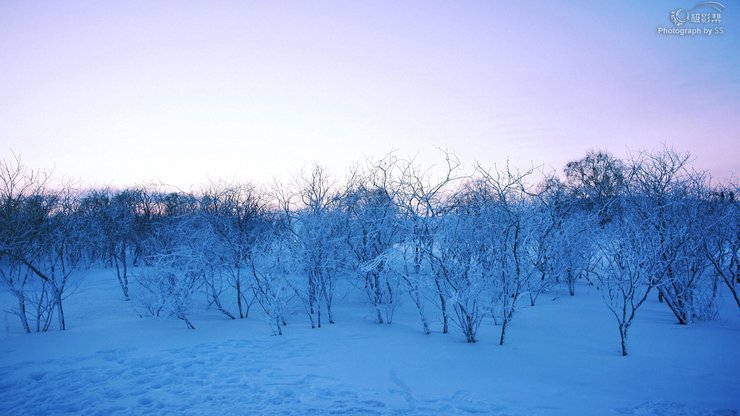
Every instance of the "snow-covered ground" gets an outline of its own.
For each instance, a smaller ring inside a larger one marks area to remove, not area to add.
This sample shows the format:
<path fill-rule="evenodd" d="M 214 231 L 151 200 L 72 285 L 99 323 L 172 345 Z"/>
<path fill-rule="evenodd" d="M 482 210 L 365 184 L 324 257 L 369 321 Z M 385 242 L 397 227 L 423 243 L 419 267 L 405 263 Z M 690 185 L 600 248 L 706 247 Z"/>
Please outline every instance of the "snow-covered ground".
<path fill-rule="evenodd" d="M 620 356 L 617 325 L 595 289 L 581 285 L 575 298 L 553 292 L 542 296 L 535 307 L 522 307 L 512 323 L 505 347 L 497 346 L 498 327 L 485 320 L 478 344 L 467 344 L 459 333 L 441 334 L 438 329 L 427 337 L 421 333 L 416 312 L 408 301 L 400 308 L 392 325 L 376 325 L 359 292 L 346 290 L 335 307 L 336 324 L 312 330 L 305 315 L 294 314 L 283 336 L 273 336 L 268 325 L 255 313 L 248 319 L 232 321 L 214 311 L 196 310 L 193 322 L 197 330 L 187 330 L 183 322 L 172 319 L 139 318 L 121 296 L 112 270 L 90 271 L 66 304 L 69 331 L 22 335 L 15 317 L 5 313 L 0 341 L 0 415 L 154 415 L 367 414 L 616 415 L 740 415 L 740 317 L 733 304 L 723 309 L 721 320 L 676 326 L 668 309 L 653 298 L 641 308 L 630 334 L 630 357 Z M 9 310 L 11 299 L 3 293 L 0 306 Z"/>

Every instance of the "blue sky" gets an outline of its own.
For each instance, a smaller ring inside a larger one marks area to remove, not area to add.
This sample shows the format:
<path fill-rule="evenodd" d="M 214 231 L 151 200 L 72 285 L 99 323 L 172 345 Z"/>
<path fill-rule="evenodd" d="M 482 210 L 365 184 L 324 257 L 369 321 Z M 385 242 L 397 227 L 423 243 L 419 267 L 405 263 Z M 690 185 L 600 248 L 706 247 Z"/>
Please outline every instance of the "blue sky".
<path fill-rule="evenodd" d="M 0 154 L 6 159 L 14 152 L 35 168 L 53 168 L 56 178 L 77 179 L 82 185 L 124 185 L 159 180 L 185 188 L 216 178 L 265 182 L 292 174 L 307 164 L 320 163 L 338 175 L 367 156 L 380 157 L 393 149 L 427 164 L 439 159 L 436 147 L 447 147 L 466 162 L 502 163 L 509 159 L 515 166 L 543 165 L 557 169 L 591 149 L 607 149 L 618 156 L 668 145 L 695 155 L 695 166 L 723 178 L 739 172 L 740 98 L 740 3 L 726 1 L 722 16 L 723 35 L 690 37 L 657 35 L 657 26 L 671 27 L 670 11 L 695 6 L 696 1 L 561 2 L 532 1 L 510 2 L 296 2 L 217 1 L 211 2 L 0 2 Z"/>

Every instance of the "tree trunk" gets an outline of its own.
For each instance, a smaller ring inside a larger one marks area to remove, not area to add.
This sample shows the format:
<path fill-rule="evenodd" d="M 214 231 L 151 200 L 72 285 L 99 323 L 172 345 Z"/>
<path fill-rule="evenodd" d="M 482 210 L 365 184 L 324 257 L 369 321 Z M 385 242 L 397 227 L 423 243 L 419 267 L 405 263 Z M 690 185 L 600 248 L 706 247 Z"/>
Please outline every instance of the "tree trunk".
<path fill-rule="evenodd" d="M 279 335 L 283 335 L 282 331 L 282 327 L 279 316 L 278 318 L 277 316 L 275 319 L 275 322 L 277 330 L 277 334 Z"/>
<path fill-rule="evenodd" d="M 738 278 L 736 277 L 731 275 L 729 279 L 724 275 L 721 274 L 722 279 L 732 294 L 737 305 L 740 309 L 740 297 L 736 288 L 733 283 Z"/>
<path fill-rule="evenodd" d="M 129 288 L 127 270 L 127 263 L 126 248 L 124 247 L 122 254 L 122 263 L 123 273 L 122 277 L 123 281 L 123 287 L 122 287 L 124 295 L 126 301 L 130 301 Z"/>
<path fill-rule="evenodd" d="M 476 343 L 477 341 L 476 337 L 475 330 L 474 318 L 469 314 L 465 313 L 464 308 L 460 307 L 462 313 L 460 314 L 464 316 L 465 333 L 467 342 L 470 343 Z"/>
<path fill-rule="evenodd" d="M 180 314 L 179 313 L 178 318 L 182 320 L 186 323 L 188 329 L 195 329 L 194 325 L 190 322 L 190 320 L 184 314 Z"/>
<path fill-rule="evenodd" d="M 314 272 L 309 272 L 309 286 L 308 290 L 309 304 L 309 310 L 310 314 L 314 314 L 316 312 L 314 311 L 316 300 L 316 281 L 315 283 L 316 276 Z"/>
<path fill-rule="evenodd" d="M 314 314 L 312 310 L 308 313 L 309 316 L 311 328 L 314 329 L 316 328 L 314 317 Z"/>
<path fill-rule="evenodd" d="M 628 328 L 623 325 L 619 325 L 619 329 L 621 341 L 621 348 L 622 356 L 628 356 L 626 343 L 627 341 L 627 330 Z"/>
<path fill-rule="evenodd" d="M 333 316 L 332 307 L 332 300 L 330 292 L 327 287 L 327 283 L 326 279 L 330 279 L 332 277 L 327 273 L 321 281 L 321 289 L 326 306 L 327 312 L 327 317 L 330 325 L 335 323 Z"/>
<path fill-rule="evenodd" d="M 380 308 L 378 304 L 375 304 L 376 316 L 376 323 L 379 324 L 383 324 L 384 322 Z"/>
<path fill-rule="evenodd" d="M 25 332 L 27 333 L 31 333 L 30 327 L 28 321 L 26 313 L 26 307 L 25 300 L 22 296 L 19 299 L 19 313 L 18 315 L 22 323 Z"/>
<path fill-rule="evenodd" d="M 335 322 L 333 316 L 332 310 L 331 306 L 332 307 L 331 303 L 327 300 L 326 304 L 327 310 L 327 315 L 329 322 L 329 324 L 334 324 Z"/>
<path fill-rule="evenodd" d="M 369 281 L 373 282 L 373 288 L 371 288 L 374 297 L 373 301 L 373 305 L 376 310 L 376 321 L 379 325 L 384 323 L 380 306 L 382 299 L 382 295 L 380 283 L 379 278 L 379 273 L 372 273 Z"/>
<path fill-rule="evenodd" d="M 64 312 L 62 302 L 62 298 L 61 293 L 57 290 L 55 290 L 55 297 L 58 315 L 58 319 L 59 329 L 62 330 L 66 330 L 66 326 Z"/>
<path fill-rule="evenodd" d="M 427 319 L 425 315 L 423 306 L 420 298 L 418 292 L 412 295 L 412 296 L 420 316 L 421 321 L 424 335 L 428 335 L 431 333 Z"/>
<path fill-rule="evenodd" d="M 440 283 L 439 278 L 435 276 L 435 283 L 440 301 L 441 310 L 443 323 L 443 334 L 448 334 L 448 319 L 447 310 L 446 299 L 442 291 Z"/>
<path fill-rule="evenodd" d="M 678 321 L 679 325 L 686 325 L 688 321 L 684 311 L 683 311 L 674 303 L 673 299 L 665 293 L 663 288 L 658 287 L 659 296 L 663 299 L 664 303 L 667 305 Z M 677 300 L 680 302 L 680 299 Z"/>
<path fill-rule="evenodd" d="M 216 290 L 214 285 L 206 282 L 207 288 L 209 288 L 211 293 L 211 300 L 218 310 L 224 314 L 232 320 L 236 319 L 234 315 L 233 315 L 227 310 L 223 306 L 220 300 L 220 298 Z"/>
<path fill-rule="evenodd" d="M 120 286 L 125 298 L 126 298 L 126 290 L 123 282 L 122 275 L 117 256 L 115 252 L 115 248 L 114 248 L 110 250 L 112 251 L 112 252 L 110 260 L 113 264 L 115 267 L 116 271 L 116 275 L 119 282 L 119 286 Z"/>
<path fill-rule="evenodd" d="M 466 330 L 466 339 L 468 343 L 476 343 L 477 341 L 474 334 L 472 332 L 470 328 L 469 328 L 467 329 Z"/>
<path fill-rule="evenodd" d="M 239 276 L 239 271 L 237 271 L 236 283 L 237 301 L 239 316 L 240 320 L 244 318 L 242 303 L 241 281 L 240 274 Z"/>
<path fill-rule="evenodd" d="M 504 345 L 505 338 L 508 322 L 509 321 L 507 317 L 505 317 L 502 322 L 502 327 L 501 332 L 499 345 Z"/>

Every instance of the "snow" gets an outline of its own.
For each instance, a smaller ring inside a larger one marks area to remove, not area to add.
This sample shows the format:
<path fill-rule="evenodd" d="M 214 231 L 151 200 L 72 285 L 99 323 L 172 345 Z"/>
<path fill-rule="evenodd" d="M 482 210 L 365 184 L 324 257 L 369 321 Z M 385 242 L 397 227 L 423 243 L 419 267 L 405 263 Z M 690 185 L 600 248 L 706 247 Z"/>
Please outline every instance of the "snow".
<path fill-rule="evenodd" d="M 479 333 L 481 342 L 469 345 L 453 327 L 448 335 L 439 333 L 440 322 L 433 322 L 433 334 L 423 336 L 414 307 L 407 299 L 391 325 L 373 324 L 373 313 L 363 302 L 364 293 L 344 287 L 335 307 L 337 323 L 312 330 L 305 315 L 293 313 L 283 336 L 274 336 L 254 306 L 249 319 L 231 321 L 215 311 L 196 307 L 193 322 L 197 329 L 188 331 L 181 320 L 137 317 L 130 302 L 123 302 L 112 270 L 90 270 L 66 303 L 69 330 L 27 335 L 21 333 L 16 318 L 6 312 L 0 343 L 0 415 L 170 415 L 313 414 L 404 415 L 456 414 L 526 415 L 740 415 L 740 317 L 734 304 L 725 305 L 721 320 L 676 326 L 668 309 L 652 297 L 639 311 L 629 339 L 630 356 L 621 357 L 616 322 L 594 287 L 578 286 L 575 298 L 562 291 L 543 294 L 535 307 L 523 306 L 511 323 L 506 346 L 497 345 L 499 328 L 486 319 Z M 12 308 L 11 296 L 0 294 L 2 310 Z"/>

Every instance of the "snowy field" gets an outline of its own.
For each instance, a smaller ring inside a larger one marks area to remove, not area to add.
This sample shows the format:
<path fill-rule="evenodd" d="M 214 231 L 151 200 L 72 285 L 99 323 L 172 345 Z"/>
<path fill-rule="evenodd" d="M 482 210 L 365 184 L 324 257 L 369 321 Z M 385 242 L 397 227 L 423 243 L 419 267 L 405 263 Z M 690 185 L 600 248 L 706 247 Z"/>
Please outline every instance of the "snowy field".
<path fill-rule="evenodd" d="M 250 319 L 232 321 L 217 312 L 199 308 L 193 320 L 196 330 L 187 330 L 181 320 L 137 317 L 130 302 L 123 302 L 112 270 L 89 271 L 66 304 L 69 330 L 23 335 L 15 316 L 5 313 L 0 344 L 0 415 L 311 415 L 315 414 L 402 415 L 454 415 L 471 414 L 514 415 L 740 415 L 740 318 L 732 303 L 722 310 L 721 320 L 678 326 L 669 310 L 653 297 L 640 310 L 630 334 L 630 357 L 621 357 L 616 322 L 593 287 L 579 286 L 575 297 L 553 292 L 542 295 L 536 307 L 523 306 L 511 324 L 506 346 L 497 346 L 499 328 L 485 320 L 478 344 L 468 344 L 457 331 L 442 335 L 436 322 L 431 335 L 422 335 L 413 306 L 406 300 L 392 325 L 376 325 L 358 290 L 341 289 L 336 308 L 337 323 L 312 330 L 304 314 L 292 313 L 283 336 L 274 336 L 254 305 Z M 2 294 L 2 310 L 10 309 L 10 297 Z"/>

